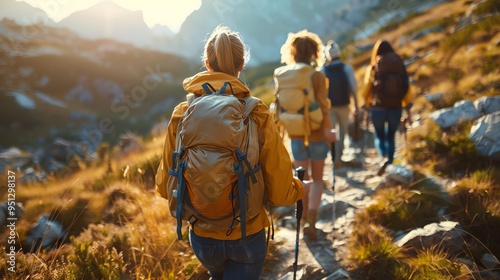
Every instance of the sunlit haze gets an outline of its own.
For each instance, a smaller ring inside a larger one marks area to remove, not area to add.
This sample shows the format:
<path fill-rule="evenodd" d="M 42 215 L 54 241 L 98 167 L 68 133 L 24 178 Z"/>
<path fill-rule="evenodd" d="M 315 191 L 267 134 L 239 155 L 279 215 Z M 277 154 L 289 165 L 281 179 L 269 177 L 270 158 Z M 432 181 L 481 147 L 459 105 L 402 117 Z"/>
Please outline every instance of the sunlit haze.
<path fill-rule="evenodd" d="M 178 32 L 185 18 L 193 11 L 199 8 L 201 4 L 201 0 L 185 0 L 181 1 L 175 0 L 113 0 L 113 2 L 122 7 L 132 11 L 142 10 L 145 22 L 150 28 L 157 24 L 166 25 L 174 32 Z M 55 21 L 59 21 L 76 11 L 86 9 L 104 0 L 23 0 L 34 7 L 40 8 L 46 12 L 49 17 Z"/>

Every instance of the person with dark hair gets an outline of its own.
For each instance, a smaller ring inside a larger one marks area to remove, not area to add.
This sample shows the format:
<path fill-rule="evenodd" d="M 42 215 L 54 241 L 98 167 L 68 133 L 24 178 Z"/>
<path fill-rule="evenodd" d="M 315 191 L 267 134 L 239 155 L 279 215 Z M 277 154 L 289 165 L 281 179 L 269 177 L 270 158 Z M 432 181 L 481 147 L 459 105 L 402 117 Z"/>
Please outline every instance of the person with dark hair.
<path fill-rule="evenodd" d="M 345 137 L 348 129 L 351 111 L 350 105 L 353 98 L 355 108 L 354 117 L 358 117 L 357 81 L 356 81 L 353 68 L 348 64 L 342 62 L 340 57 L 341 53 L 340 46 L 332 40 L 326 43 L 325 52 L 327 64 L 320 69 L 325 74 L 329 81 L 328 96 L 331 102 L 330 115 L 331 120 L 338 133 L 339 138 L 335 143 L 335 157 L 333 160 L 335 168 L 339 168 L 342 164 L 341 160 L 344 148 Z"/>
<path fill-rule="evenodd" d="M 317 240 L 316 222 L 324 186 L 323 175 L 325 160 L 330 150 L 329 144 L 336 141 L 336 135 L 332 128 L 329 112 L 330 102 L 327 95 L 327 80 L 324 74 L 316 69 L 323 64 L 324 58 L 322 41 L 317 34 L 303 30 L 296 33 L 289 33 L 286 41 L 281 48 L 281 62 L 287 64 L 276 69 L 274 73 L 276 84 L 276 91 L 279 95 L 280 104 L 282 112 L 280 118 L 283 122 L 288 109 L 283 105 L 286 98 L 295 110 L 300 108 L 309 110 L 310 116 L 306 116 L 312 120 L 317 119 L 315 124 L 306 123 L 305 126 L 311 126 L 309 130 L 303 133 L 302 125 L 295 121 L 290 121 L 289 125 L 285 127 L 291 140 L 291 149 L 296 167 L 302 166 L 308 171 L 305 176 L 305 180 L 312 179 L 312 183 L 303 200 L 304 206 L 304 216 L 308 225 L 303 228 L 304 233 L 310 240 Z M 303 80 L 302 87 L 291 88 L 290 84 Z M 309 106 L 304 105 L 304 99 Z"/>
<path fill-rule="evenodd" d="M 402 108 L 406 110 L 408 117 L 408 121 L 411 122 L 412 94 L 408 76 L 404 62 L 395 52 L 390 43 L 384 40 L 380 39 L 375 44 L 372 50 L 371 62 L 366 71 L 364 81 L 365 87 L 362 95 L 365 101 L 364 107 L 369 110 L 371 119 L 375 130 L 375 146 L 380 156 L 383 157 L 382 165 L 378 173 L 379 176 L 383 174 L 388 165 L 393 163 L 395 150 L 395 135 L 397 130 L 400 125 L 402 114 Z"/>
<path fill-rule="evenodd" d="M 209 166 L 216 170 L 196 170 L 197 174 L 206 175 L 215 181 L 201 185 L 195 180 L 189 182 L 190 176 L 183 177 L 189 184 L 186 196 L 200 197 L 208 192 L 209 197 L 217 194 L 215 186 L 221 181 L 228 180 L 230 196 L 223 196 L 215 205 L 208 208 L 197 200 L 191 200 L 191 206 L 200 214 L 202 206 L 205 211 L 212 211 L 219 215 L 220 209 L 232 211 L 233 223 L 218 228 L 207 223 L 189 219 L 189 240 L 193 251 L 199 260 L 207 269 L 213 279 L 258 279 L 261 273 L 267 252 L 267 243 L 265 229 L 271 225 L 265 207 L 288 206 L 303 198 L 304 190 L 301 181 L 293 176 L 293 166 L 288 152 L 281 139 L 269 109 L 262 101 L 250 96 L 250 89 L 237 78 L 248 59 L 248 51 L 239 34 L 224 26 L 218 26 L 206 41 L 202 60 L 207 70 L 185 79 L 182 86 L 188 94 L 188 100 L 181 103 L 174 109 L 168 127 L 162 157 L 156 176 L 156 189 L 159 195 L 169 200 L 171 204 L 176 202 L 178 193 L 183 192 L 182 188 L 173 192 L 170 183 L 176 176 L 173 155 L 177 154 L 177 143 L 188 137 L 186 131 L 178 131 L 178 127 L 185 127 L 196 123 L 183 122 L 198 109 L 194 108 L 204 100 L 220 100 L 231 98 L 230 93 L 239 99 L 240 105 L 246 100 L 257 103 L 245 121 L 253 133 L 242 139 L 243 145 L 255 147 L 259 151 L 250 151 L 240 158 L 241 153 L 237 153 L 237 160 L 248 159 L 245 166 L 236 162 L 234 153 L 227 157 L 233 163 L 217 169 L 214 162 L 218 160 L 214 155 L 221 150 L 229 150 L 222 147 L 215 147 L 216 151 L 204 150 L 208 137 L 199 136 L 204 145 L 198 145 L 193 148 L 193 154 L 202 149 L 200 161 L 206 160 L 202 166 Z M 240 198 L 246 194 L 239 191 L 240 179 L 245 179 L 247 172 L 240 176 L 240 170 L 252 170 L 248 166 L 253 159 L 258 163 L 253 175 L 259 181 L 250 186 L 264 186 L 259 193 L 252 189 L 246 191 L 256 193 L 259 207 L 250 208 L 252 202 Z M 251 217 L 242 218 L 245 213 L 235 212 L 235 204 L 243 205 L 256 214 Z M 234 128 L 234 122 L 210 123 L 215 131 L 208 133 L 219 137 L 217 127 L 225 124 Z M 208 83 L 219 92 L 211 99 L 203 89 Z M 181 158 L 188 167 L 202 164 Z M 238 114 L 228 108 L 226 119 Z M 221 93 L 227 84 L 230 84 L 224 97 Z M 195 130 L 192 134 L 195 139 L 197 135 Z M 192 147 L 182 146 L 188 151 Z M 237 183 L 238 189 L 234 190 Z"/>

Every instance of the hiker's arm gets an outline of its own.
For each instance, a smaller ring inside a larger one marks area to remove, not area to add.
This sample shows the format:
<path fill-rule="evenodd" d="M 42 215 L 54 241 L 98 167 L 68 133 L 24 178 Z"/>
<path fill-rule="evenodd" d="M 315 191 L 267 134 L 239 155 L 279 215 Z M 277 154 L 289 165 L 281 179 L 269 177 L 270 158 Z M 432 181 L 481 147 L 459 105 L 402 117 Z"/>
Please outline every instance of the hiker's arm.
<path fill-rule="evenodd" d="M 413 107 L 412 99 L 413 101 L 413 89 L 411 85 L 410 85 L 404 99 L 403 98 L 402 106 L 406 111 L 408 118 L 408 122 L 410 123 L 412 122 L 411 109 L 412 105 Z"/>
<path fill-rule="evenodd" d="M 336 134 L 332 132 L 333 126 L 331 122 L 329 108 L 330 110 L 331 105 L 330 101 L 328 97 L 328 80 L 323 72 L 315 72 L 312 76 L 313 87 L 315 95 L 315 98 L 319 105 L 322 111 L 323 115 L 323 119 L 322 128 L 324 132 L 324 136 L 328 142 L 336 142 Z"/>
<path fill-rule="evenodd" d="M 357 97 L 357 92 L 358 88 L 357 87 L 357 83 L 354 72 L 353 68 L 350 65 L 346 64 L 345 65 L 345 69 L 344 67 L 348 80 L 349 84 L 349 88 L 350 94 L 351 94 L 354 101 L 355 109 L 357 112 L 359 108 L 358 98 Z"/>
<path fill-rule="evenodd" d="M 172 115 L 167 128 L 167 132 L 165 140 L 164 147 L 161 160 L 159 165 L 157 171 L 155 179 L 155 187 L 157 194 L 167 199 L 167 184 L 169 177 L 168 169 L 172 166 L 172 152 L 174 151 L 176 142 L 176 132 L 179 121 L 187 107 L 187 104 L 184 102 L 174 108 Z"/>
<path fill-rule="evenodd" d="M 325 75 L 321 72 L 315 72 L 312 76 L 312 80 L 315 98 L 319 105 L 322 111 L 323 115 L 323 121 L 322 125 L 323 129 L 331 129 L 333 126 L 330 117 L 329 113 L 329 109 L 331 105 L 328 96 L 327 79 Z"/>
<path fill-rule="evenodd" d="M 370 105 L 372 97 L 372 70 L 371 66 L 368 66 L 365 73 L 364 82 L 364 87 L 362 93 L 361 91 L 361 96 L 364 101 L 364 103 L 363 107 L 366 109 L 370 109 Z"/>
<path fill-rule="evenodd" d="M 267 198 L 271 206 L 278 206 L 291 205 L 304 196 L 304 191 L 301 183 L 298 179 L 293 177 L 292 165 L 289 153 L 283 143 L 278 132 L 273 119 L 266 105 L 261 102 L 254 111 L 252 115 L 258 124 L 259 134 L 260 157 L 259 158 L 264 178 Z"/>

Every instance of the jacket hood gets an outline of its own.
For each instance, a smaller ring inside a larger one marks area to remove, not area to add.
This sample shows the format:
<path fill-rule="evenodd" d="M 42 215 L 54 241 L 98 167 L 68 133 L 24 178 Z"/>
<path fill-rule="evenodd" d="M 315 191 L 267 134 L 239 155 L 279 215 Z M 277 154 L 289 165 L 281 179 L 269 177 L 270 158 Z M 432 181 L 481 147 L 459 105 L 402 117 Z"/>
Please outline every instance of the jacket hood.
<path fill-rule="evenodd" d="M 206 94 L 205 90 L 203 89 L 202 84 L 207 83 L 207 82 L 211 85 L 217 90 L 218 90 L 223 86 L 224 82 L 228 82 L 231 84 L 233 92 L 236 97 L 241 98 L 250 96 L 250 92 L 249 88 L 242 83 L 238 78 L 228 74 L 220 72 L 210 71 L 205 71 L 197 74 L 191 77 L 184 79 L 183 84 L 184 90 L 188 93 L 200 95 Z M 231 87 L 226 87 L 226 93 L 229 94 L 231 93 Z"/>

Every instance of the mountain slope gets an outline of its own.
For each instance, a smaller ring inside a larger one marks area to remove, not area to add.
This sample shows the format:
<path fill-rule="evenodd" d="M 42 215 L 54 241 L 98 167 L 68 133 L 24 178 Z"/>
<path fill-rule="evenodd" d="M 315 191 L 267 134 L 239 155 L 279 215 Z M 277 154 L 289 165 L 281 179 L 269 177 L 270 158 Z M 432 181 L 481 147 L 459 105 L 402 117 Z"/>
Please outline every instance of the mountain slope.
<path fill-rule="evenodd" d="M 147 133 L 154 122 L 169 114 L 175 102 L 184 97 L 180 81 L 194 71 L 194 65 L 179 56 L 138 48 L 132 45 L 105 39 L 92 41 L 78 36 L 70 30 L 40 25 L 34 26 L 22 26 L 5 19 L 0 24 L 0 99 L 0 103 L 7 105 L 0 113 L 0 130 L 4 135 L 0 142 L 3 148 L 14 146 L 30 149 L 46 145 L 57 137 L 69 137 L 83 140 L 82 135 L 92 131 L 99 132 L 102 136 L 100 140 L 115 143 L 118 135 L 126 130 Z M 102 133 L 99 123 L 104 119 L 112 120 L 115 130 L 109 133 Z M 26 37 L 24 30 L 34 30 Z"/>
<path fill-rule="evenodd" d="M 47 25 L 51 25 L 55 24 L 53 20 L 49 18 L 45 12 L 41 9 L 35 8 L 28 4 L 24 2 L 18 2 L 14 0 L 2 0 L 0 7 L 0 19 L 6 18 L 10 19 L 15 20 L 18 24 L 27 25 L 38 23 L 43 23 Z"/>

